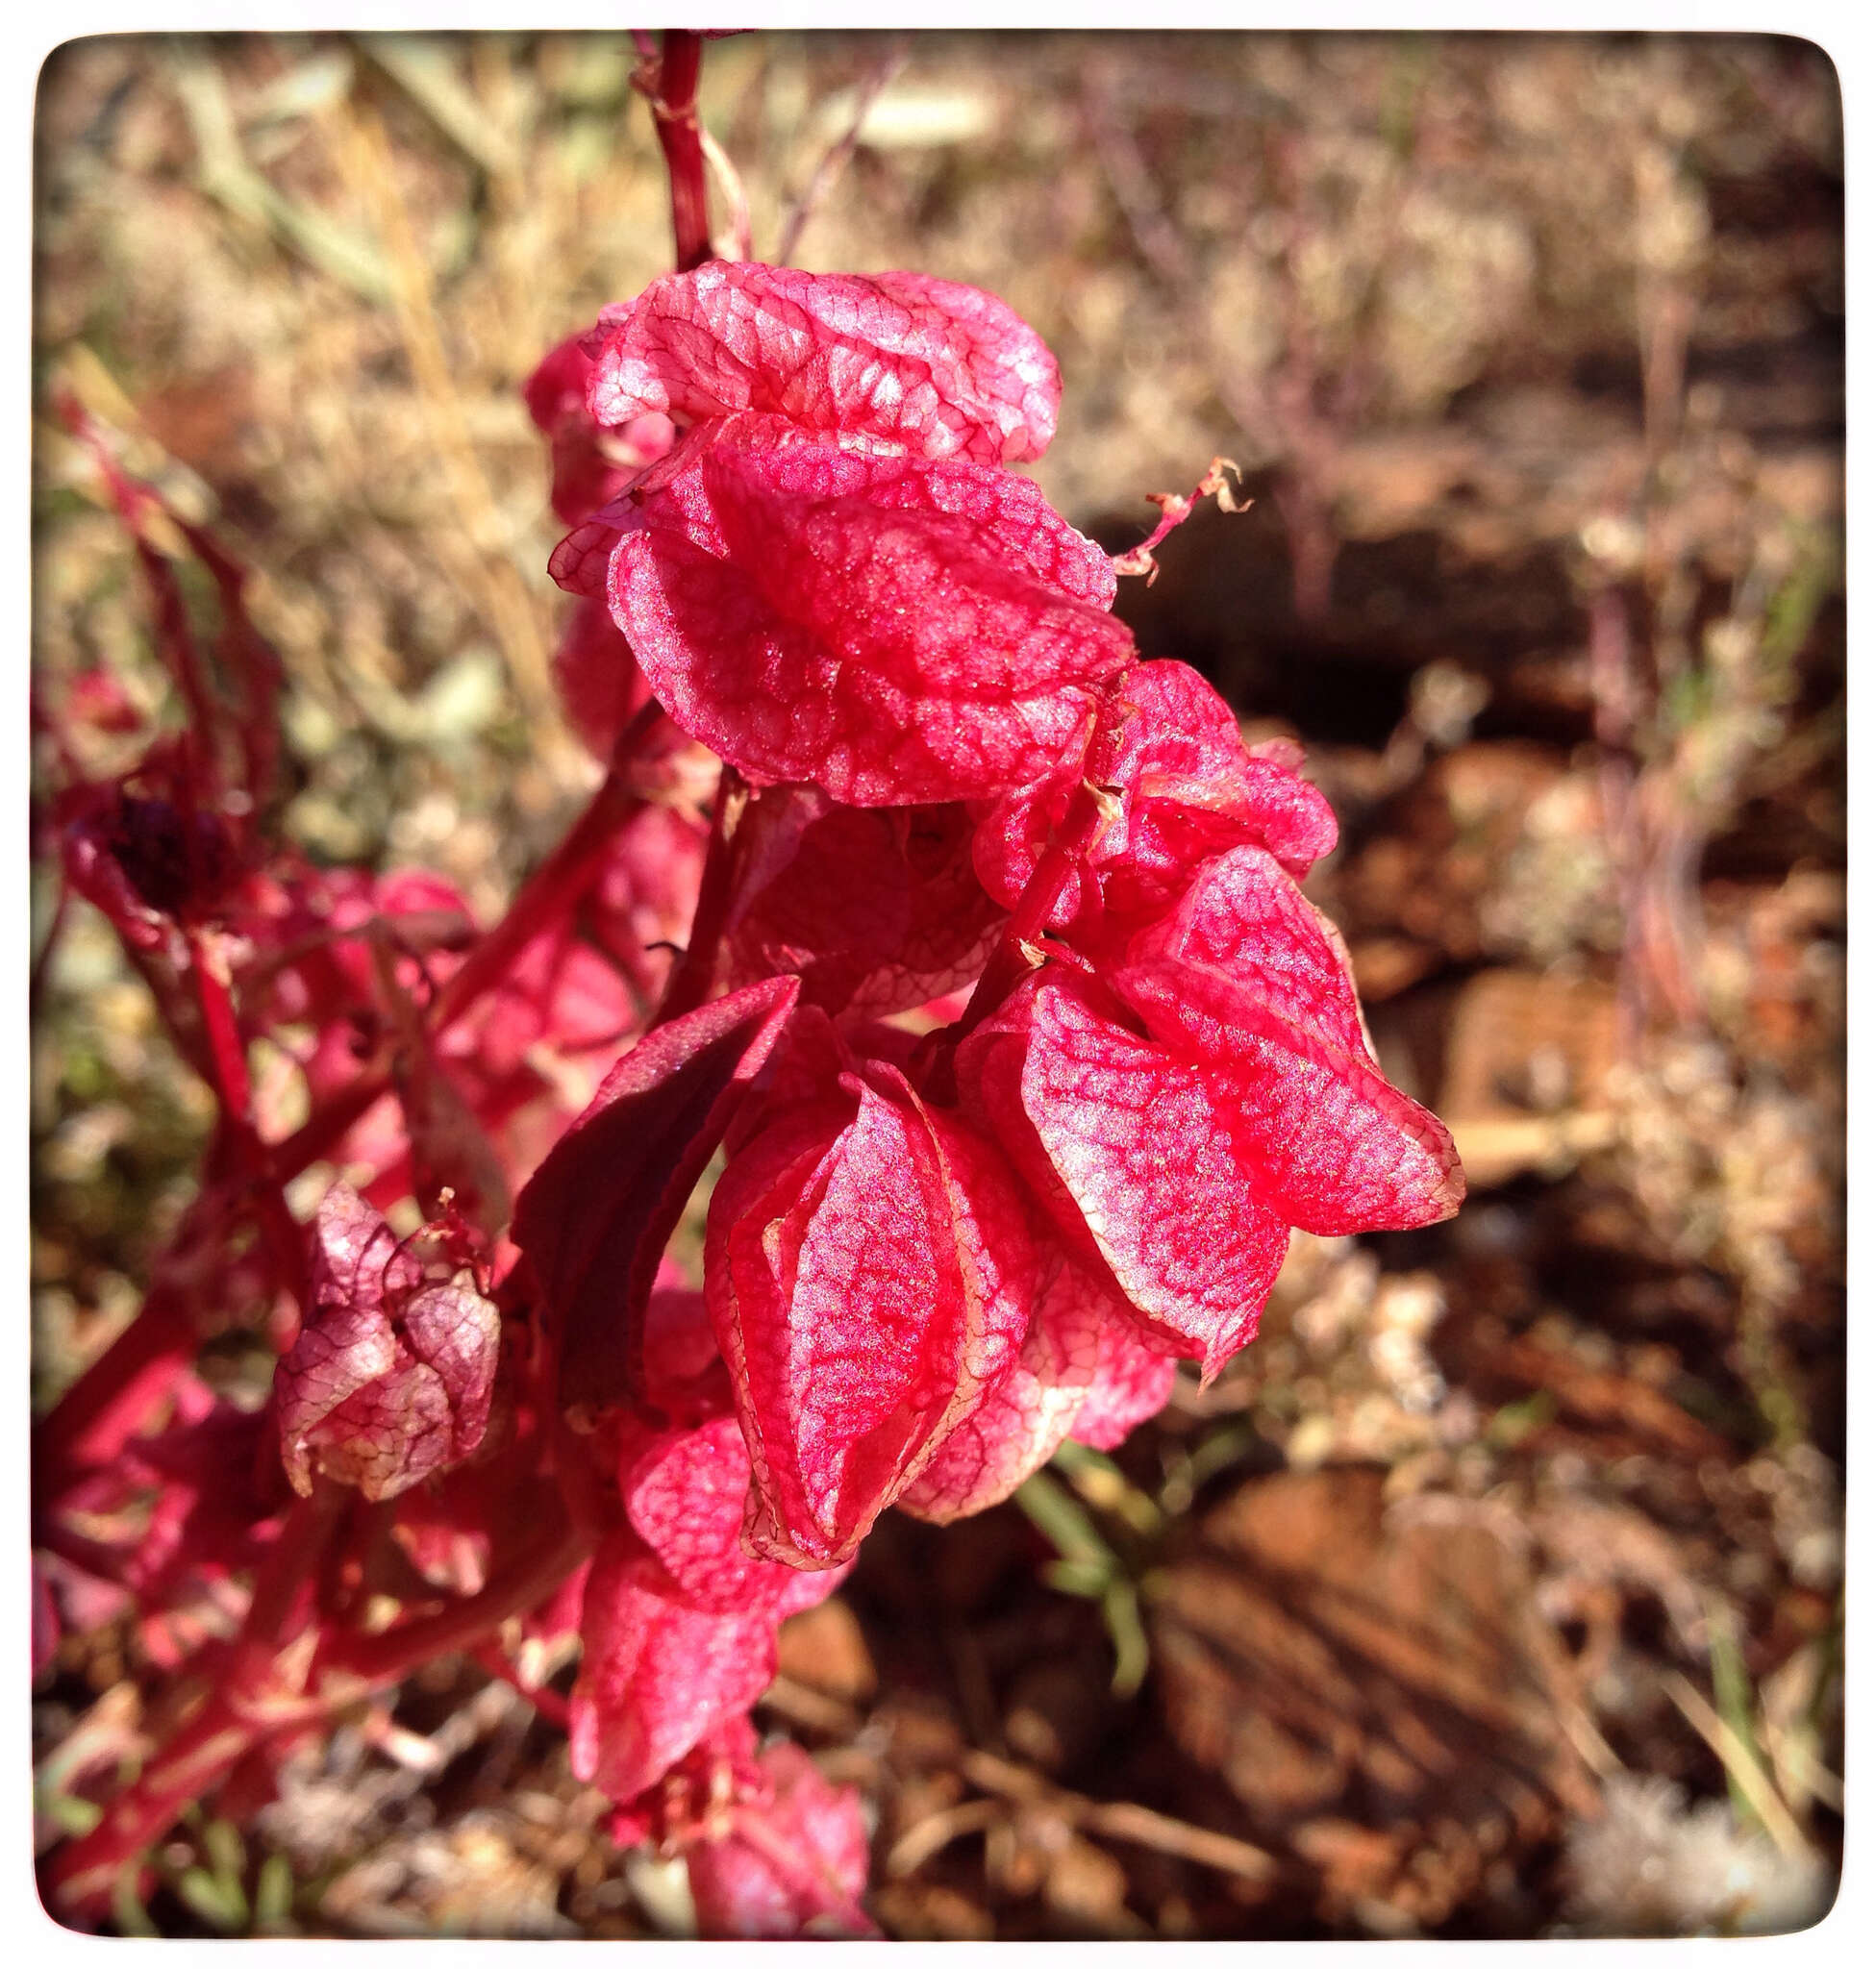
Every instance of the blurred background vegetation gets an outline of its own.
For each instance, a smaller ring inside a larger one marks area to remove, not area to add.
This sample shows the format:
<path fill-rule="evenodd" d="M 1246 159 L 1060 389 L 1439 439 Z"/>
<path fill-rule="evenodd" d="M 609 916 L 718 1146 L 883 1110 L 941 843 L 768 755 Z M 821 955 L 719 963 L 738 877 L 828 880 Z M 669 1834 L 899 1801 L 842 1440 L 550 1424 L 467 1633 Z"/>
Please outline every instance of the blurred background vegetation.
<path fill-rule="evenodd" d="M 946 1532 L 888 1520 L 841 1597 L 793 1624 L 763 1715 L 863 1791 L 876 1825 L 874 1911 L 900 1936 L 1665 1933 L 1802 1927 L 1830 1904 L 1841 1842 L 1843 745 L 1841 125 L 1835 74 L 1808 44 L 1763 37 L 755 34 L 709 45 L 702 83 L 723 237 L 815 268 L 914 267 L 997 291 L 1042 332 L 1064 371 L 1062 435 L 1035 473 L 1061 510 L 1117 552 L 1219 452 L 1240 464 L 1254 506 L 1193 518 L 1120 603 L 1147 654 L 1183 657 L 1216 681 L 1256 735 L 1297 734 L 1345 832 L 1311 890 L 1346 932 L 1384 1064 L 1454 1127 L 1473 1190 L 1454 1224 L 1413 1237 L 1296 1241 L 1255 1347 L 1109 1458 L 1071 1450 L 1008 1507 Z M 48 61 L 37 115 L 36 389 L 64 385 L 128 442 L 128 460 L 253 565 L 255 617 L 288 662 L 288 835 L 317 858 L 440 868 L 490 921 L 597 779 L 553 706 L 546 461 L 517 388 L 542 351 L 669 265 L 665 186 L 624 35 L 88 39 Z M 246 1835 L 199 1813 L 164 1853 L 166 1931 L 627 1935 L 686 1931 L 682 1872 L 611 1850 L 557 1740 L 511 1690 L 448 1662 L 308 1757 Z M 211 1104 L 170 1056 L 100 919 L 74 903 L 39 986 L 33 1080 L 35 1404 L 44 1406 L 134 1311 L 143 1266 L 186 1203 Z M 145 705 L 162 695 L 130 543 L 48 415 L 35 452 L 35 689 L 48 705 L 103 663 Z M 126 1636 L 68 1642 L 38 1704 L 40 1840 L 70 1816 L 59 1776 L 100 1732 L 130 1731 L 156 1680 Z M 36 940 L 56 898 L 35 872 Z"/>

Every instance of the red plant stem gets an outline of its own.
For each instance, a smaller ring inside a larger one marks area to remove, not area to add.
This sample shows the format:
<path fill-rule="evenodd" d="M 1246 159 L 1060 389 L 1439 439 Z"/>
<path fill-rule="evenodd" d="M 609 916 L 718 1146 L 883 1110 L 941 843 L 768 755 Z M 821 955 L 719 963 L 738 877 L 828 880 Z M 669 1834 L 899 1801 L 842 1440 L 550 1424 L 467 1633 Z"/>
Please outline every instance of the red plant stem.
<path fill-rule="evenodd" d="M 246 570 L 222 550 L 209 532 L 172 514 L 191 548 L 216 583 L 221 613 L 221 631 L 216 647 L 226 671 L 238 685 L 242 702 L 239 731 L 245 789 L 256 808 L 263 804 L 272 788 L 280 751 L 276 708 L 284 674 L 278 654 L 254 628 L 245 605 Z"/>
<path fill-rule="evenodd" d="M 269 1658 L 286 1636 L 293 1601 L 303 1581 L 313 1568 L 355 1499 L 354 1490 L 315 1474 L 311 1494 L 293 1504 L 280 1534 L 258 1575 L 239 1644 L 251 1669 L 257 1654 Z"/>
<path fill-rule="evenodd" d="M 904 67 L 911 56 L 903 43 L 890 44 L 859 87 L 845 132 L 824 153 L 785 223 L 773 256 L 773 264 L 786 267 L 792 258 L 803 231 L 856 150 L 868 112 L 877 97 Z"/>
<path fill-rule="evenodd" d="M 151 1288 L 138 1316 L 74 1383 L 35 1432 L 36 1489 L 43 1502 L 48 1488 L 62 1476 L 113 1459 L 192 1360 L 199 1339 L 189 1308 L 179 1292 L 160 1283 Z"/>
<path fill-rule="evenodd" d="M 433 1035 L 439 1034 L 507 973 L 516 956 L 541 930 L 572 909 L 597 876 L 617 831 L 645 802 L 629 785 L 626 767 L 663 712 L 653 701 L 642 707 L 619 737 L 606 777 L 588 807 L 553 854 L 527 881 L 500 923 L 482 939 L 438 995 L 431 1025 Z"/>
<path fill-rule="evenodd" d="M 190 967 L 207 1038 L 213 1086 L 221 1107 L 223 1127 L 237 1161 L 245 1170 L 252 1184 L 263 1235 L 269 1250 L 277 1286 L 288 1291 L 299 1307 L 306 1304 L 306 1239 L 287 1206 L 273 1159 L 253 1124 L 252 1091 L 242 1041 L 224 967 L 207 938 L 195 928 L 187 932 Z"/>
<path fill-rule="evenodd" d="M 144 523 L 147 511 L 161 505 L 154 492 L 122 471 L 95 421 L 67 388 L 60 392 L 56 409 L 70 435 L 89 451 L 121 518 L 131 535 L 153 599 L 157 647 L 188 709 L 190 748 L 196 768 L 212 786 L 219 780 L 216 748 L 219 721 L 188 619 L 179 586 L 166 561 L 147 539 Z"/>
<path fill-rule="evenodd" d="M 313 1675 L 324 1682 L 316 1696 L 300 1699 L 277 1682 L 277 1659 L 299 1587 L 321 1555 L 354 1492 L 318 1479 L 313 1497 L 296 1508 L 260 1576 L 228 1677 L 92 1831 L 62 1851 L 47 1870 L 48 1897 L 73 1913 L 92 1913 L 106 1904 L 120 1874 L 259 1742 L 299 1729 L 402 1679 L 421 1663 L 443 1654 L 473 1650 L 508 1619 L 539 1603 L 590 1553 L 588 1538 L 568 1527 L 549 1547 L 455 1608 L 378 1635 L 346 1637 L 315 1660 Z"/>
<path fill-rule="evenodd" d="M 263 1707 L 274 1683 L 276 1659 L 301 1586 L 320 1557 L 354 1495 L 343 1487 L 316 1479 L 313 1494 L 295 1507 L 258 1577 L 231 1666 L 222 1682 L 91 1832 L 62 1850 L 47 1869 L 48 1899 L 74 1913 L 91 1913 L 105 1905 L 119 1875 L 256 1744 L 287 1724 Z"/>
<path fill-rule="evenodd" d="M 591 1553 L 591 1541 L 586 1533 L 568 1525 L 538 1554 L 488 1583 L 481 1592 L 456 1606 L 378 1634 L 343 1636 L 319 1665 L 355 1688 L 357 1681 L 380 1686 L 397 1682 L 419 1665 L 441 1655 L 468 1650 L 513 1616 L 525 1611 L 546 1598 Z"/>
<path fill-rule="evenodd" d="M 497 1643 L 487 1640 L 470 1651 L 473 1659 L 488 1672 L 514 1688 L 553 1726 L 563 1731 L 568 1727 L 569 1709 L 565 1699 L 551 1687 L 531 1685 L 522 1680 L 518 1672 Z"/>
<path fill-rule="evenodd" d="M 708 219 L 705 160 L 695 99 L 703 46 L 695 31 L 666 29 L 650 109 L 670 179 L 672 222 L 677 271 L 687 272 L 713 257 Z"/>
<path fill-rule="evenodd" d="M 178 586 L 166 561 L 143 539 L 136 510 L 122 496 L 117 503 L 126 521 L 137 533 L 136 548 L 152 593 L 156 617 L 157 642 L 165 657 L 189 710 L 188 741 L 193 767 L 213 792 L 218 785 L 217 718 Z"/>
<path fill-rule="evenodd" d="M 313 1495 L 296 1508 L 261 1574 L 228 1678 L 91 1832 L 63 1850 L 47 1870 L 48 1897 L 74 1913 L 93 1912 L 105 1905 L 119 1875 L 257 1744 L 323 1717 L 402 1679 L 419 1664 L 447 1653 L 472 1652 L 505 1621 L 543 1600 L 590 1552 L 589 1540 L 569 1526 L 551 1545 L 457 1607 L 378 1635 L 345 1637 L 316 1659 L 313 1672 L 324 1683 L 317 1695 L 302 1700 L 277 1682 L 277 1658 L 300 1584 L 322 1554 L 354 1492 L 317 1479 Z"/>
<path fill-rule="evenodd" d="M 288 1182 L 326 1155 L 391 1085 L 388 1052 L 372 1056 L 354 1078 L 313 1111 L 299 1129 L 274 1147 L 273 1161 L 278 1181 Z"/>
<path fill-rule="evenodd" d="M 207 1083 L 213 1084 L 213 1069 L 202 1050 L 204 1036 L 199 1026 L 199 1011 L 188 993 L 179 966 L 166 960 L 162 962 L 150 949 L 138 946 L 124 935 L 121 927 L 113 924 L 122 953 L 147 987 L 163 1023 L 185 1062 Z"/>
<path fill-rule="evenodd" d="M 722 768 L 713 818 L 713 827 L 690 933 L 682 960 L 672 969 L 662 1003 L 650 1025 L 655 1029 L 697 1008 L 711 996 L 715 981 L 720 945 L 735 886 L 737 831 L 750 792 L 738 769 L 726 761 Z"/>
<path fill-rule="evenodd" d="M 207 1039 L 212 1080 L 225 1117 L 231 1120 L 245 1119 L 251 1108 L 251 1088 L 245 1058 L 226 979 L 201 931 L 192 929 L 186 933 L 190 967 Z"/>
<path fill-rule="evenodd" d="M 46 1868 L 45 1898 L 54 1907 L 80 1918 L 103 1911 L 121 1874 L 169 1829 L 189 1805 L 228 1772 L 257 1740 L 254 1729 L 234 1716 L 225 1692 L 213 1696 L 90 1832 L 62 1849 Z"/>
<path fill-rule="evenodd" d="M 125 1583 L 123 1576 L 129 1562 L 129 1555 L 76 1533 L 62 1523 L 54 1521 L 34 1527 L 33 1537 L 36 1546 L 67 1561 L 93 1578 L 122 1586 Z"/>

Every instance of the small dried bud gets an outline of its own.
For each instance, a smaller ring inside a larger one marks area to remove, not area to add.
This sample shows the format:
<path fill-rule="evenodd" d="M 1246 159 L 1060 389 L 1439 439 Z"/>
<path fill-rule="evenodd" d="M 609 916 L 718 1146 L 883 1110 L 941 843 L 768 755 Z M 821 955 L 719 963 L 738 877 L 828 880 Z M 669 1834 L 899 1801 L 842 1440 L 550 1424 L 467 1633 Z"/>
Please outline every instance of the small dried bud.
<path fill-rule="evenodd" d="M 381 1214 L 342 1182 L 321 1203 L 316 1221 L 311 1307 L 297 1340 L 277 1370 L 276 1383 L 283 1456 L 288 1477 L 301 1495 L 310 1494 L 313 1467 L 376 1501 L 399 1494 L 475 1451 L 487 1428 L 499 1351 L 500 1317 L 464 1264 L 439 1278 L 395 1234 Z"/>

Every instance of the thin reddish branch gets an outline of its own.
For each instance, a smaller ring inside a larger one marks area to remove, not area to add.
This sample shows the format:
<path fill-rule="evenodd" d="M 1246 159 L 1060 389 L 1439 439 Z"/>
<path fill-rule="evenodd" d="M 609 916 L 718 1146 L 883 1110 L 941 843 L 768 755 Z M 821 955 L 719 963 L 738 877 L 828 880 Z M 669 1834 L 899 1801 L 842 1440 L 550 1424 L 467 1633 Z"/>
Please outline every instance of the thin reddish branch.
<path fill-rule="evenodd" d="M 565 1731 L 569 1721 L 569 1710 L 565 1698 L 550 1687 L 531 1684 L 524 1681 L 498 1643 L 490 1640 L 479 1644 L 468 1652 L 478 1665 L 513 1688 L 554 1727 Z"/>
<path fill-rule="evenodd" d="M 708 215 L 706 166 L 696 97 L 702 44 L 699 33 L 672 28 L 663 33 L 662 55 L 651 76 L 642 69 L 635 81 L 647 96 L 670 180 L 672 222 L 677 271 L 686 273 L 713 257 Z"/>
<path fill-rule="evenodd" d="M 156 495 L 122 470 L 95 421 L 68 389 L 58 392 L 56 411 L 71 436 L 90 453 L 121 519 L 130 532 L 154 602 L 157 649 L 188 708 L 190 747 L 196 768 L 212 788 L 219 785 L 219 762 L 215 753 L 221 721 L 190 631 L 181 589 L 165 558 L 151 544 L 146 532 L 147 513 L 162 507 Z"/>
<path fill-rule="evenodd" d="M 579 902 L 597 878 L 619 828 L 646 803 L 630 785 L 629 764 L 663 712 L 655 702 L 644 705 L 620 735 L 606 777 L 588 807 L 552 855 L 527 881 L 500 923 L 474 946 L 465 961 L 439 991 L 430 1025 L 433 1037 L 440 1034 L 507 974 L 514 959 L 538 934 L 563 918 Z"/>
<path fill-rule="evenodd" d="M 245 1120 L 251 1109 L 251 1088 L 244 1051 L 234 1009 L 224 964 L 200 929 L 190 928 L 187 933 L 190 970 L 206 1036 L 211 1084 L 228 1120 Z"/>
<path fill-rule="evenodd" d="M 225 1677 L 92 1831 L 60 1851 L 46 1870 L 47 1899 L 74 1914 L 92 1914 L 104 1907 L 120 1875 L 257 1744 L 279 1729 L 300 1726 L 299 1704 L 275 1713 L 267 1703 L 276 1692 L 291 1698 L 298 1691 L 278 1685 L 278 1658 L 303 1588 L 352 1500 L 353 1492 L 322 1481 L 289 1514 L 280 1537 L 257 1577 L 249 1609 Z"/>
<path fill-rule="evenodd" d="M 713 827 L 689 937 L 684 955 L 673 969 L 651 1027 L 660 1027 L 704 1004 L 713 994 L 735 883 L 737 828 L 749 797 L 749 786 L 736 767 L 723 763 L 713 817 Z"/>
<path fill-rule="evenodd" d="M 273 1264 L 276 1284 L 303 1306 L 305 1299 L 305 1240 L 287 1205 L 272 1156 L 255 1129 L 252 1111 L 252 1088 L 223 958 L 204 933 L 192 928 L 187 933 L 190 966 L 207 1038 L 213 1086 L 221 1108 L 223 1132 L 236 1162 L 247 1175 L 262 1232 Z"/>
<path fill-rule="evenodd" d="M 35 1491 L 42 1508 L 72 1473 L 111 1461 L 161 1403 L 192 1361 L 199 1337 L 190 1308 L 181 1292 L 160 1281 L 150 1289 L 138 1315 L 73 1384 L 34 1432 Z"/>
<path fill-rule="evenodd" d="M 590 1554 L 587 1537 L 568 1527 L 546 1548 L 456 1607 L 380 1634 L 346 1636 L 313 1661 L 313 1696 L 300 1696 L 297 1676 L 280 1673 L 281 1648 L 289 1639 L 295 1604 L 355 1493 L 321 1480 L 311 1498 L 296 1508 L 260 1576 L 226 1679 L 90 1832 L 60 1851 L 46 1871 L 47 1897 L 72 1914 L 94 1914 L 104 1907 L 121 1873 L 259 1743 L 306 1726 L 401 1680 L 415 1667 L 445 1653 L 473 1652 L 508 1619 L 541 1602 Z"/>
<path fill-rule="evenodd" d="M 35 1432 L 42 1504 L 69 1473 L 110 1458 L 136 1433 L 188 1367 L 200 1336 L 186 1298 L 155 1285 L 130 1327 L 89 1366 Z M 618 829 L 644 802 L 629 787 L 629 764 L 662 714 L 654 703 L 645 707 L 621 735 L 607 778 L 562 844 L 522 888 L 504 919 L 478 944 L 439 995 L 430 1030 L 438 1034 L 469 1010 L 482 994 L 499 983 L 525 943 L 576 904 L 596 878 Z M 297 1297 L 301 1234 L 286 1209 L 279 1188 L 330 1151 L 391 1085 L 388 1053 L 381 1050 L 291 1135 L 268 1152 L 255 1139 L 266 1167 L 250 1167 L 249 1174 L 264 1181 L 259 1201 L 277 1267 L 285 1258 L 288 1233 L 296 1261 L 289 1273 Z M 176 1031 L 180 1044 L 213 1085 L 231 1091 L 215 1065 L 228 1041 L 203 1049 L 194 1019 Z M 190 1008 L 206 1026 L 219 1022 L 204 1002 Z M 161 1008 L 167 1002 L 152 967 L 144 967 Z M 211 992 L 208 971 L 196 963 L 197 989 Z M 172 1259 L 182 1241 L 180 1235 L 166 1256 Z"/>
<path fill-rule="evenodd" d="M 340 1638 L 319 1661 L 320 1669 L 351 1684 L 388 1685 L 437 1656 L 468 1650 L 511 1618 L 541 1603 L 592 1553 L 588 1535 L 567 1525 L 533 1558 L 488 1583 L 480 1593 L 439 1612 L 372 1635 L 351 1635 Z"/>
<path fill-rule="evenodd" d="M 328 1097 L 294 1133 L 273 1148 L 273 1163 L 278 1180 L 286 1183 L 327 1155 L 364 1113 L 392 1087 L 388 1050 L 372 1055 L 353 1080 Z"/>
<path fill-rule="evenodd" d="M 279 758 L 278 700 L 285 677 L 278 653 L 255 631 L 244 602 L 248 571 L 222 549 L 207 530 L 172 514 L 188 544 L 216 583 L 221 619 L 217 648 L 224 669 L 240 692 L 239 738 L 245 789 L 255 809 L 273 791 Z"/>
<path fill-rule="evenodd" d="M 863 127 L 875 100 L 904 67 L 909 57 L 903 45 L 890 46 L 860 84 L 847 128 L 824 153 L 784 224 L 772 263 L 781 267 L 790 263 L 807 224 L 834 186 L 857 147 Z"/>

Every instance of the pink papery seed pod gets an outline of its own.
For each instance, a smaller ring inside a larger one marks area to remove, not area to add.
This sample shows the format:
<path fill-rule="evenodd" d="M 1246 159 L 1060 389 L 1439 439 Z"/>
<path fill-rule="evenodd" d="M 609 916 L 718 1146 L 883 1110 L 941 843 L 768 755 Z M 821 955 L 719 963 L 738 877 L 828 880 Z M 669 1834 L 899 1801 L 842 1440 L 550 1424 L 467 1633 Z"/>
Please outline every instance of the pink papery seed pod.
<path fill-rule="evenodd" d="M 860 1906 L 870 1865 L 867 1834 L 858 1794 L 849 1786 L 829 1784 L 800 1746 L 784 1740 L 763 1751 L 757 1761 L 761 1788 L 743 1792 L 722 1813 L 703 1813 L 685 1849 L 699 1934 L 704 1938 L 856 1938 L 875 1936 L 880 1932 Z"/>
<path fill-rule="evenodd" d="M 558 518 L 574 525 L 613 497 L 636 472 L 664 454 L 676 437 L 671 418 L 659 411 L 646 411 L 612 429 L 593 416 L 588 401 L 595 366 L 581 345 L 586 337 L 576 335 L 552 348 L 522 386 L 522 393 L 535 425 L 550 439 L 552 466 L 550 502 Z"/>
<path fill-rule="evenodd" d="M 1052 962 L 1034 975 L 959 1050 L 956 1073 L 965 1110 L 1000 1139 L 1078 1256 L 1097 1255 L 1138 1317 L 1180 1353 L 1201 1360 L 1208 1379 L 1250 1337 L 1294 1225 L 1323 1234 L 1418 1227 L 1454 1214 L 1464 1185 L 1449 1135 L 1436 1118 L 1387 1084 L 1367 1049 L 1344 957 L 1273 856 L 1246 847 L 1203 864 L 1182 908 L 1135 938 L 1125 966 L 1097 978 Z"/>
<path fill-rule="evenodd" d="M 717 262 L 657 280 L 633 302 L 607 308 L 583 346 L 595 364 L 588 401 L 596 423 L 618 426 L 650 411 L 694 423 L 746 411 L 771 413 L 813 433 L 863 435 L 878 447 L 934 459 L 961 457 L 990 465 L 1038 458 L 1054 434 L 1061 386 L 1057 364 L 1044 343 L 1006 304 L 980 289 L 916 273 L 818 274 L 758 263 Z"/>
<path fill-rule="evenodd" d="M 788 970 L 802 978 L 802 1000 L 849 1024 L 913 1009 L 977 978 L 985 965 L 1003 913 L 976 880 L 970 858 L 971 820 L 962 804 L 872 810 L 838 806 L 813 786 L 771 787 L 753 801 L 738 831 L 740 877 L 728 929 L 733 978 L 738 981 Z"/>
<path fill-rule="evenodd" d="M 1116 694 L 1130 713 L 1119 722 L 1116 750 L 1103 777 L 1113 801 L 1111 816 L 1090 844 L 1084 868 L 1059 894 L 1049 922 L 1056 930 L 1092 930 L 1101 911 L 1111 919 L 1106 934 L 1122 933 L 1176 901 L 1199 861 L 1244 843 L 1266 848 L 1298 882 L 1336 843 L 1338 827 L 1321 792 L 1299 776 L 1300 749 L 1283 739 L 1246 748 L 1230 707 L 1202 677 L 1183 663 L 1162 660 L 1138 663 L 1127 673 Z M 988 892 L 1013 909 L 1081 785 L 1081 762 L 1068 758 L 1045 778 L 1010 793 L 985 813 L 973 845 L 974 863 Z"/>
<path fill-rule="evenodd" d="M 735 1419 L 728 1417 L 649 1438 L 631 1431 L 620 1462 L 620 1492 L 628 1523 L 602 1544 L 589 1575 L 582 1625 L 585 1652 L 568 1710 L 574 1772 L 624 1803 L 653 1782 L 707 1734 L 745 1711 L 775 1673 L 777 1627 L 790 1614 L 818 1603 L 837 1587 L 848 1568 L 808 1573 L 749 1556 L 740 1538 L 751 1463 Z"/>
<path fill-rule="evenodd" d="M 371 1502 L 390 1498 L 471 1455 L 482 1442 L 493 1395 L 500 1344 L 500 1318 L 465 1262 L 425 1263 L 417 1240 L 399 1241 L 383 1216 L 341 1182 L 325 1195 L 315 1220 L 309 1308 L 296 1341 L 278 1365 L 275 1386 L 283 1458 L 293 1487 L 310 1496 L 313 1471 L 357 1487 Z"/>
<path fill-rule="evenodd" d="M 1099 1277 L 1059 1251 L 1016 1360 L 977 1408 L 952 1430 L 897 1501 L 901 1509 L 929 1522 L 945 1523 L 985 1510 L 1007 1498 L 1071 1436 L 1100 1448 L 1113 1448 L 1136 1426 L 1164 1407 L 1176 1371 L 1176 1360 L 1150 1341 L 1104 1274 Z"/>
<path fill-rule="evenodd" d="M 986 797 L 1047 772 L 1091 725 L 1091 694 L 1132 661 L 1132 636 L 1109 613 L 1114 580 L 1107 556 L 1055 514 L 1030 481 L 960 460 L 934 462 L 808 441 L 774 418 L 744 416 L 700 431 L 637 486 L 563 542 L 551 564 L 556 579 L 578 593 L 604 594 L 656 696 L 679 725 L 759 784 L 806 780 L 852 806 L 890 806 Z"/>
<path fill-rule="evenodd" d="M 849 1558 L 876 1518 L 1014 1363 L 1033 1308 L 1038 1267 L 1024 1203 L 998 1152 L 953 1116 L 925 1105 L 897 1070 L 877 1061 L 840 1077 L 817 1105 L 779 1104 L 775 1120 L 738 1147 L 713 1197 L 706 1235 L 706 1295 L 757 1477 L 744 1535 L 752 1550 L 800 1566 L 832 1566 Z"/>

